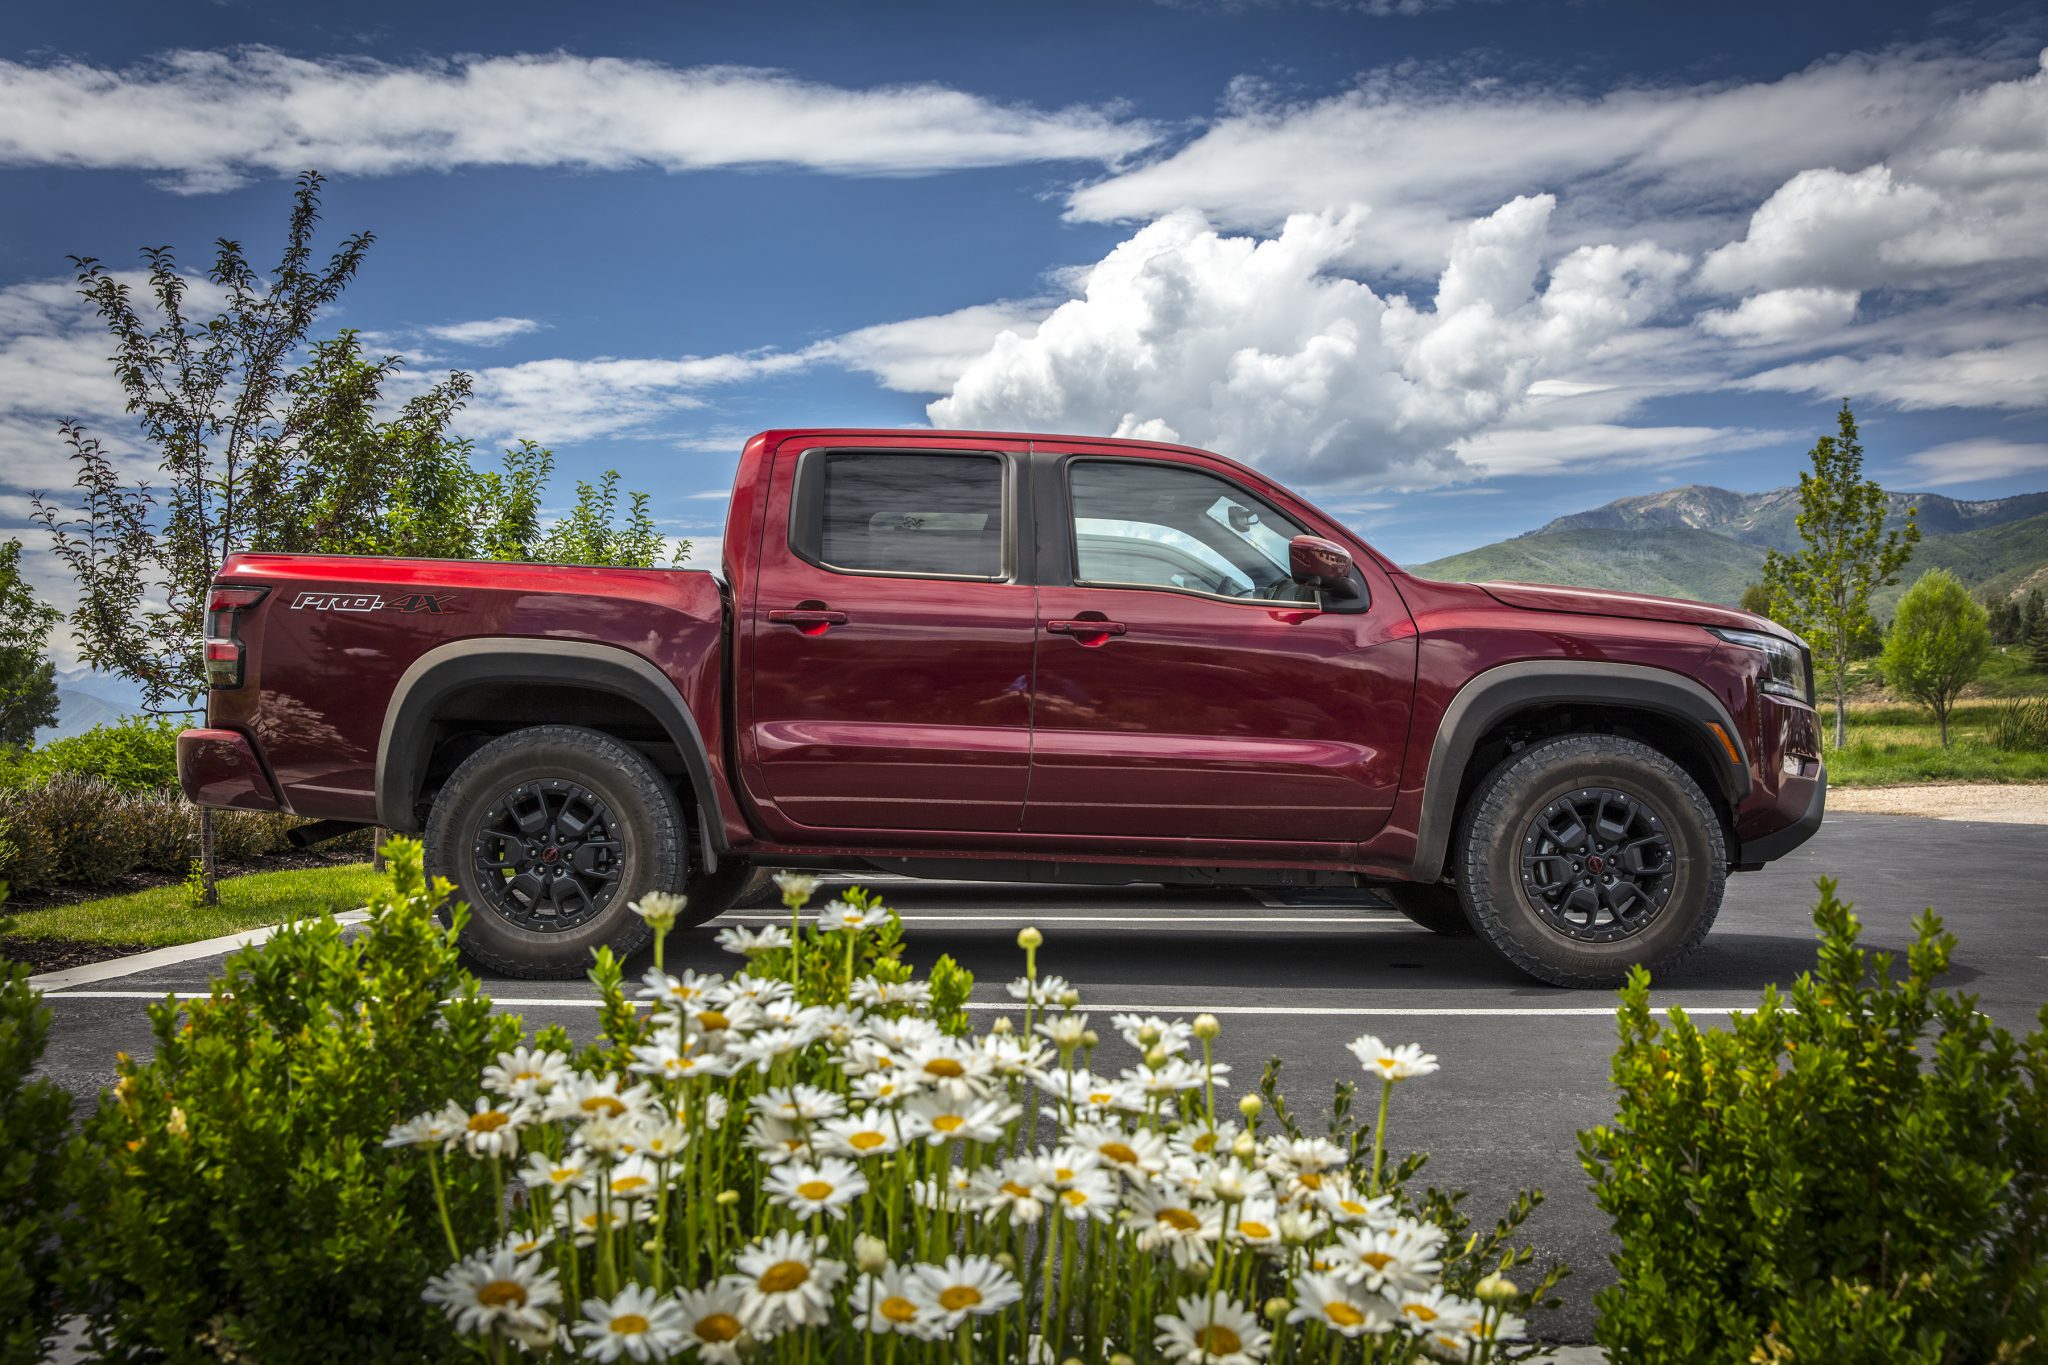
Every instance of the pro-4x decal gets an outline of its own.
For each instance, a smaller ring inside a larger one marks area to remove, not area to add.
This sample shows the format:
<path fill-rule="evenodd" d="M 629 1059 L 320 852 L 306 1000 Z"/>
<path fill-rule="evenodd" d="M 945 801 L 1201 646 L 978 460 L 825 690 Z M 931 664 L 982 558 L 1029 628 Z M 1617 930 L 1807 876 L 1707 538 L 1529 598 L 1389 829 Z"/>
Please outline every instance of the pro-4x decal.
<path fill-rule="evenodd" d="M 377 593 L 300 592 L 293 601 L 290 608 L 322 611 L 365 612 L 387 610 L 410 613 L 444 614 L 455 610 L 457 594 L 410 593 L 388 599 Z"/>

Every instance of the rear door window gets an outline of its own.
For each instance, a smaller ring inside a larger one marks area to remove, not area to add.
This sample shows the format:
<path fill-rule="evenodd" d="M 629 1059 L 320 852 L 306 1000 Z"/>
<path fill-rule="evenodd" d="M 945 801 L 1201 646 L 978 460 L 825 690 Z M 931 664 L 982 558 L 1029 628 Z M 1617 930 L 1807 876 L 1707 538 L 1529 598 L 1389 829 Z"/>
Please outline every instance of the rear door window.
<path fill-rule="evenodd" d="M 792 540 L 799 554 L 825 568 L 858 573 L 993 580 L 1004 576 L 1004 462 L 995 455 L 874 452 L 814 452 L 805 457 Z"/>

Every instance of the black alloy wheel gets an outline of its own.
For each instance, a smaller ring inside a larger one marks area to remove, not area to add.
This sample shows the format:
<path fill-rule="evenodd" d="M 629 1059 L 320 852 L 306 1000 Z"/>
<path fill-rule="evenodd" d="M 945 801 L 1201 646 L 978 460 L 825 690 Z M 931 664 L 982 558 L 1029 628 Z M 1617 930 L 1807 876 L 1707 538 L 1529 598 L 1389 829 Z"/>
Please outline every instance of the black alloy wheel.
<path fill-rule="evenodd" d="M 1527 824 L 1520 851 L 1521 883 L 1532 907 L 1550 927 L 1574 940 L 1598 944 L 1628 937 L 1648 927 L 1670 899 L 1676 867 L 1674 850 L 1664 817 L 1642 798 L 1611 787 L 1586 787 L 1550 801 Z"/>
<path fill-rule="evenodd" d="M 518 927 L 540 933 L 559 933 L 575 928 L 599 914 L 618 892 L 624 865 L 624 828 L 609 804 L 589 788 L 573 781 L 551 779 L 521 783 L 498 795 L 481 818 L 472 851 L 473 866 L 488 909 Z"/>

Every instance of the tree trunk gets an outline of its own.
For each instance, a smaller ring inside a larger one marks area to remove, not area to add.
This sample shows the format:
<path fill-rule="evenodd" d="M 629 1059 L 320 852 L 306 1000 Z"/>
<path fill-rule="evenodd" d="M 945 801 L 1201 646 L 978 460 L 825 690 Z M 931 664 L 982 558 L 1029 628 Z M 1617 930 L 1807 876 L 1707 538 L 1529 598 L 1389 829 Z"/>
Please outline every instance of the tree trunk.
<path fill-rule="evenodd" d="M 373 829 L 372 844 L 372 870 L 382 875 L 387 869 L 384 851 L 384 846 L 390 832 L 380 825 Z"/>
<path fill-rule="evenodd" d="M 214 811 L 209 807 L 201 806 L 200 811 L 199 833 L 201 872 L 203 887 L 203 903 L 209 906 L 219 905 L 215 848 L 215 834 Z"/>
<path fill-rule="evenodd" d="M 1950 741 L 1948 729 L 1948 712 L 1945 708 L 1937 712 L 1940 731 L 1941 745 L 1945 748 L 1949 747 Z"/>

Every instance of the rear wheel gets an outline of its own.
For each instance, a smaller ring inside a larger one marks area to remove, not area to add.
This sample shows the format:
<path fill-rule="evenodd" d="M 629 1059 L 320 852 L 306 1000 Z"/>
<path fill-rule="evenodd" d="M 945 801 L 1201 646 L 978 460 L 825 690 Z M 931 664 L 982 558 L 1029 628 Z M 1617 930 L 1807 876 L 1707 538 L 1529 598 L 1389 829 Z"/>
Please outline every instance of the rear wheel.
<path fill-rule="evenodd" d="M 698 924 L 723 910 L 749 874 L 739 862 L 725 862 L 708 878 L 691 860 L 687 826 L 667 780 L 642 753 L 608 735 L 577 727 L 549 725 L 525 729 L 490 740 L 460 764 L 435 797 L 426 832 L 429 868 L 452 882 L 469 909 L 459 946 L 477 965 L 502 975 L 529 978 L 577 975 L 602 945 L 624 957 L 648 945 L 653 934 L 629 906 L 654 890 L 682 890 L 689 898 L 684 922 Z"/>
<path fill-rule="evenodd" d="M 1474 931 L 1455 888 L 1444 884 L 1400 883 L 1374 888 L 1402 914 L 1421 927 L 1441 936 L 1471 936 Z"/>
<path fill-rule="evenodd" d="M 1718 815 L 1694 779 L 1668 757 L 1638 742 L 1603 735 L 1579 735 L 1537 743 L 1503 761 L 1479 786 L 1460 825 L 1457 876 L 1464 907 L 1477 931 L 1526 973 L 1554 985 L 1607 988 L 1621 983 L 1635 964 L 1666 972 L 1695 952 L 1719 912 L 1726 875 L 1725 839 Z"/>

